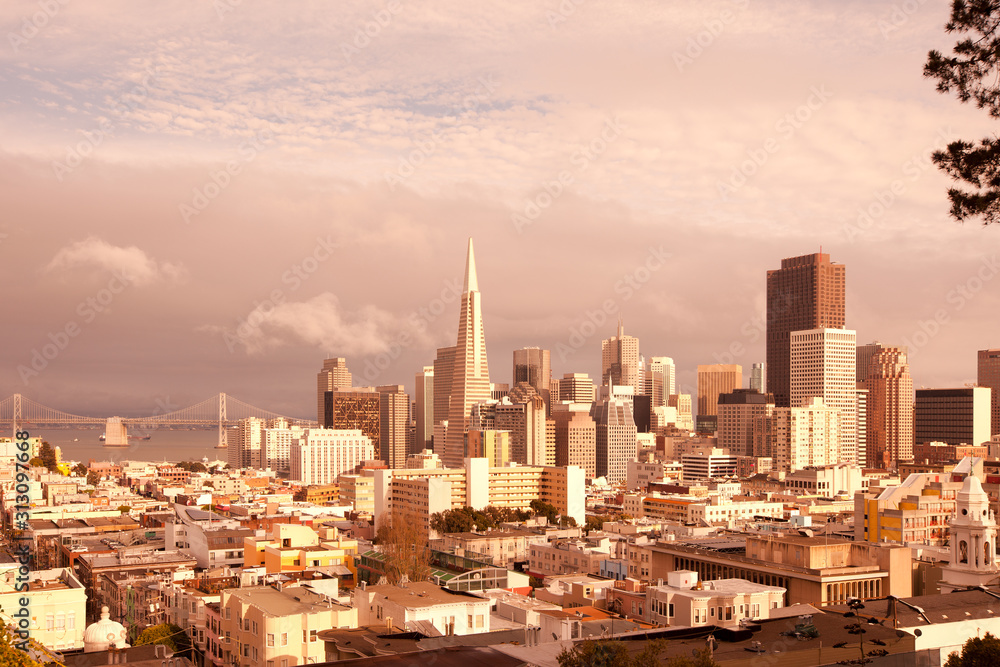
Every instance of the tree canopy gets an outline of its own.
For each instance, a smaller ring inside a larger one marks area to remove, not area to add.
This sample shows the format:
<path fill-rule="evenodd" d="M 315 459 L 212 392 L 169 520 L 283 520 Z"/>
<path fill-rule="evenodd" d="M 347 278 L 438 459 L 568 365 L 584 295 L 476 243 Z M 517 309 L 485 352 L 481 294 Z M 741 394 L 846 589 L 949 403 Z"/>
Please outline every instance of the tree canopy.
<path fill-rule="evenodd" d="M 190 657 L 191 643 L 186 631 L 173 623 L 163 623 L 146 628 L 141 632 L 133 643 L 134 646 L 139 646 L 153 644 L 161 644 L 167 646 L 172 652 Z"/>
<path fill-rule="evenodd" d="M 469 532 L 473 530 L 484 531 L 488 529 L 494 529 L 507 522 L 520 522 L 532 517 L 530 512 L 509 508 L 500 508 L 492 506 L 488 506 L 479 511 L 468 507 L 454 509 L 436 513 L 431 518 L 430 527 L 440 533 L 448 533 Z"/>
<path fill-rule="evenodd" d="M 415 522 L 408 520 L 397 513 L 391 515 L 383 514 L 379 517 L 375 543 L 383 557 L 383 572 L 388 584 L 397 585 L 405 574 L 408 581 L 426 581 L 430 575 L 430 554 L 427 539 Z"/>
<path fill-rule="evenodd" d="M 924 67 L 924 76 L 937 80 L 937 91 L 955 94 L 961 103 L 973 102 L 979 109 L 985 109 L 992 118 L 1000 118 L 1000 78 L 997 73 L 1000 62 L 1000 36 L 996 33 L 1000 23 L 1000 0 L 953 0 L 950 19 L 945 26 L 946 33 L 962 35 L 953 48 L 953 54 L 947 56 L 936 50 L 930 51 Z M 949 188 L 948 195 L 951 205 L 950 214 L 957 221 L 979 218 L 986 224 L 1000 222 L 1000 139 L 986 136 L 977 143 L 963 140 L 950 142 L 945 150 L 936 151 L 932 158 L 935 164 L 961 186 Z"/>
<path fill-rule="evenodd" d="M 42 441 L 38 458 L 40 458 L 43 466 L 47 468 L 51 472 L 59 472 L 58 463 L 57 463 L 54 449 L 51 444 L 46 441 Z"/>
<path fill-rule="evenodd" d="M 988 632 L 982 637 L 972 637 L 965 642 L 961 654 L 953 653 L 947 659 L 944 667 L 987 667 L 1000 665 L 1000 640 Z"/>
<path fill-rule="evenodd" d="M 659 667 L 663 664 L 667 667 L 718 667 L 707 649 L 697 651 L 695 657 L 676 656 L 662 663 L 660 657 L 668 642 L 661 639 L 647 642 L 642 651 L 630 654 L 625 642 L 614 640 L 601 641 L 587 640 L 575 644 L 569 649 L 564 649 L 557 657 L 560 667 Z"/>

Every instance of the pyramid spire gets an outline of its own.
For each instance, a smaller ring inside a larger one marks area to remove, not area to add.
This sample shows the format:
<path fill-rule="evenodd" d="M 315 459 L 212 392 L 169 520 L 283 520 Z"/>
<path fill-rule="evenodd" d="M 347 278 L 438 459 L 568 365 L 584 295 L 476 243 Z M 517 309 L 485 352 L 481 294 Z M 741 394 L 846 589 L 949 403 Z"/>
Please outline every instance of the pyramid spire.
<path fill-rule="evenodd" d="M 478 285 L 475 262 L 472 237 L 470 237 L 468 244 L 467 259 L 464 282 L 464 293 L 478 291 Z"/>

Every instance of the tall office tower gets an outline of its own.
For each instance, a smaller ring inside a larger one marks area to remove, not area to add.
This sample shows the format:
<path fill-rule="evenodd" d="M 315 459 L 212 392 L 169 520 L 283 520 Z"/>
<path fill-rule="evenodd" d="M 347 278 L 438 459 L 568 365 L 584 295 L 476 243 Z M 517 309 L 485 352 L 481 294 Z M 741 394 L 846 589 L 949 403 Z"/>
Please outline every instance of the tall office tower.
<path fill-rule="evenodd" d="M 496 408 L 500 401 L 491 399 L 473 406 L 470 412 L 470 423 L 469 428 L 483 431 L 488 430 L 496 430 Z"/>
<path fill-rule="evenodd" d="M 561 402 L 552 405 L 552 419 L 555 424 L 555 465 L 560 467 L 572 465 L 583 468 L 587 479 L 593 479 L 596 475 L 596 424 L 590 413 L 592 403 L 577 403 Z"/>
<path fill-rule="evenodd" d="M 668 406 L 676 408 L 677 414 L 676 428 L 689 431 L 694 429 L 693 403 L 691 394 L 673 394 L 668 397 Z"/>
<path fill-rule="evenodd" d="M 500 400 L 508 395 L 510 391 L 510 385 L 506 383 L 490 383 L 490 398 L 493 400 Z"/>
<path fill-rule="evenodd" d="M 442 457 L 444 451 L 450 408 L 454 363 L 456 348 L 452 346 L 438 349 L 433 366 L 436 390 L 433 396 L 433 419 L 432 436 L 435 453 Z"/>
<path fill-rule="evenodd" d="M 511 460 L 510 451 L 510 432 L 493 430 L 479 430 L 471 427 L 467 433 L 468 458 L 488 458 L 490 467 L 501 467 L 508 466 Z"/>
<path fill-rule="evenodd" d="M 917 389 L 915 393 L 914 420 L 914 443 L 944 442 L 950 445 L 962 445 L 980 446 L 991 439 L 990 428 L 991 389 L 987 387 L 964 387 L 949 389 Z"/>
<path fill-rule="evenodd" d="M 596 424 L 595 463 L 595 476 L 602 477 L 612 483 L 626 480 L 627 464 L 637 457 L 637 433 L 632 414 L 631 403 L 616 396 L 594 404 L 591 414 Z"/>
<path fill-rule="evenodd" d="M 653 408 L 667 405 L 667 397 L 675 392 L 675 367 L 672 357 L 652 357 L 646 369 L 644 380 L 645 394 L 651 397 L 651 404 Z"/>
<path fill-rule="evenodd" d="M 857 419 L 855 426 L 856 450 L 858 454 L 858 459 L 857 464 L 860 468 L 865 461 L 867 449 L 867 429 L 868 409 L 869 391 L 858 383 L 855 390 L 856 400 L 855 414 Z"/>
<path fill-rule="evenodd" d="M 426 449 L 432 449 L 434 414 L 434 366 L 425 366 L 415 377 L 415 389 L 413 414 L 415 426 L 413 449 L 410 453 L 418 453 Z"/>
<path fill-rule="evenodd" d="M 858 463 L 857 431 L 856 331 L 843 329 L 814 329 L 805 331 L 798 331 L 790 333 L 790 368 L 791 374 L 790 397 L 793 407 L 808 405 L 811 399 L 817 397 L 822 398 L 826 406 L 840 411 L 840 463 Z"/>
<path fill-rule="evenodd" d="M 770 425 L 763 430 L 770 432 L 772 453 L 775 469 L 791 472 L 810 466 L 824 466 L 844 462 L 838 455 L 840 411 L 824 405 L 821 398 L 812 398 L 801 407 L 783 408 L 775 407 L 770 417 L 760 417 L 757 421 L 771 421 Z"/>
<path fill-rule="evenodd" d="M 844 266 L 830 263 L 828 254 L 813 254 L 781 260 L 781 269 L 768 271 L 766 281 L 767 303 L 766 326 L 766 346 L 767 392 L 774 394 L 777 406 L 786 407 L 791 406 L 790 345 L 790 332 L 823 328 L 837 328 L 845 326 L 845 292 L 846 270 Z"/>
<path fill-rule="evenodd" d="M 295 439 L 292 444 L 290 459 L 290 476 L 306 485 L 317 484 L 330 484 L 336 481 L 339 475 L 353 472 L 363 463 L 373 458 L 375 454 L 373 441 L 359 430 L 317 429 L 306 429 L 301 437 Z"/>
<path fill-rule="evenodd" d="M 624 334 L 623 324 L 620 318 L 616 336 L 602 341 L 602 385 L 610 385 L 631 386 L 637 395 L 643 391 L 640 375 L 640 366 L 639 343 L 638 339 Z"/>
<path fill-rule="evenodd" d="M 346 390 L 342 388 L 325 393 L 324 428 L 339 430 L 359 430 L 372 440 L 373 446 L 378 447 L 380 442 L 381 424 L 381 395 L 374 388 L 367 387 Z"/>
<path fill-rule="evenodd" d="M 769 416 L 775 407 L 773 395 L 761 393 L 751 389 L 737 388 L 733 392 L 721 394 L 718 398 L 718 445 L 728 450 L 729 454 L 737 456 L 753 456 L 753 424 L 755 418 Z"/>
<path fill-rule="evenodd" d="M 754 363 L 752 366 L 750 375 L 749 388 L 760 393 L 764 393 L 765 380 L 764 375 L 764 363 Z"/>
<path fill-rule="evenodd" d="M 378 457 L 390 468 L 405 468 L 411 446 L 410 439 L 410 397 L 405 391 L 403 385 L 386 385 L 377 387 L 380 398 L 380 415 L 378 449 Z"/>
<path fill-rule="evenodd" d="M 512 384 L 515 385 L 520 382 L 525 382 L 529 384 L 547 400 L 551 379 L 550 350 L 533 347 L 527 347 L 513 351 L 513 377 Z"/>
<path fill-rule="evenodd" d="M 595 386 L 587 373 L 565 373 L 562 379 L 553 380 L 550 386 L 552 390 L 551 402 L 555 403 L 567 401 L 577 403 L 592 403 L 595 399 Z"/>
<path fill-rule="evenodd" d="M 521 382 L 512 389 L 508 397 L 496 405 L 495 429 L 501 431 L 510 431 L 510 456 L 512 461 L 527 465 L 555 465 L 555 451 L 549 451 L 548 445 L 545 401 L 529 383 Z"/>
<path fill-rule="evenodd" d="M 718 414 L 717 407 L 720 394 L 726 394 L 742 387 L 742 366 L 735 364 L 712 364 L 697 366 L 698 388 L 698 417 L 709 416 L 714 416 Z"/>
<path fill-rule="evenodd" d="M 914 390 L 906 353 L 903 349 L 895 347 L 882 347 L 867 360 L 867 375 L 861 384 L 867 391 L 866 440 L 865 467 L 884 469 L 897 466 L 900 461 L 911 461 L 913 457 L 913 424 Z"/>
<path fill-rule="evenodd" d="M 991 435 L 1000 435 L 1000 349 L 978 350 L 978 384 L 982 387 L 987 387 L 991 389 Z"/>
<path fill-rule="evenodd" d="M 463 465 L 465 446 L 465 436 L 472 406 L 491 397 L 485 338 L 482 316 L 481 296 L 478 285 L 472 239 L 469 240 L 463 293 L 461 299 L 458 333 L 452 369 L 448 416 L 448 424 L 442 461 L 446 467 L 459 468 Z M 438 385 L 440 391 L 444 386 Z"/>
<path fill-rule="evenodd" d="M 324 398 L 325 392 L 338 388 L 350 388 L 352 384 L 352 376 L 347 367 L 345 358 L 330 358 L 324 360 L 323 368 L 317 375 L 318 424 L 322 427 L 324 418 Z"/>
<path fill-rule="evenodd" d="M 243 468 L 264 468 L 262 448 L 264 437 L 263 433 L 266 423 L 263 419 L 251 417 L 239 421 L 234 437 L 230 435 L 228 451 L 229 467 L 234 469 Z"/>
<path fill-rule="evenodd" d="M 867 381 L 869 366 L 873 358 L 884 347 L 879 341 L 875 341 L 864 345 L 858 345 L 856 353 L 856 376 L 858 384 Z M 906 349 L 902 348 L 905 354 Z"/>

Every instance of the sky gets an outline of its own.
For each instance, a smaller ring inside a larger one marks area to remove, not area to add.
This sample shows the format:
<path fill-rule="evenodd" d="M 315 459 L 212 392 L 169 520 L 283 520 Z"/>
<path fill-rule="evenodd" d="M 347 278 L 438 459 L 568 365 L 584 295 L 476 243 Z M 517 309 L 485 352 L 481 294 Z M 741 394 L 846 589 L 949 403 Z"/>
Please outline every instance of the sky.
<path fill-rule="evenodd" d="M 681 390 L 694 393 L 697 364 L 762 362 L 765 273 L 785 258 L 822 251 L 847 267 L 847 324 L 863 343 L 908 344 L 915 387 L 959 386 L 976 380 L 976 350 L 1000 346 L 1000 228 L 949 220 L 946 177 L 930 164 L 929 153 L 960 137 L 974 141 L 997 130 L 985 113 L 940 92 L 921 73 L 928 49 L 950 50 L 956 38 L 943 32 L 951 2 L 752 0 L 465 2 L 314 2 L 62 0 L 7 0 L 0 7 L 0 251 L 4 280 L 0 389 L 74 414 L 144 415 L 193 404 L 220 392 L 288 416 L 314 416 L 316 376 L 325 357 L 345 356 L 357 385 L 404 384 L 412 393 L 415 374 L 455 339 L 467 240 L 474 239 L 492 381 L 510 382 L 513 350 L 530 345 L 551 349 L 553 377 L 577 371 L 600 377 L 600 341 L 614 334 L 619 316 L 645 356 L 673 356 Z"/>

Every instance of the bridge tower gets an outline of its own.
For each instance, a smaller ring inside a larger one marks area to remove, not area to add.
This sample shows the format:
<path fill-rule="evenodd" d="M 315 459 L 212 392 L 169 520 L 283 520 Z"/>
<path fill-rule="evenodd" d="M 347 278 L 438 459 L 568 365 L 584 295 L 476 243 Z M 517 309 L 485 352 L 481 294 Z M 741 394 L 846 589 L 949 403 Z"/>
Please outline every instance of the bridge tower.
<path fill-rule="evenodd" d="M 13 395 L 12 423 L 13 429 L 12 439 L 16 440 L 19 429 L 19 424 L 22 419 L 22 398 L 21 394 L 17 393 Z"/>
<path fill-rule="evenodd" d="M 217 448 L 228 448 L 227 420 L 226 399 L 226 393 L 220 393 L 219 398 L 219 420 L 218 424 L 219 432 Z"/>

